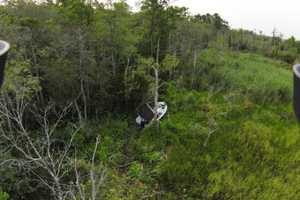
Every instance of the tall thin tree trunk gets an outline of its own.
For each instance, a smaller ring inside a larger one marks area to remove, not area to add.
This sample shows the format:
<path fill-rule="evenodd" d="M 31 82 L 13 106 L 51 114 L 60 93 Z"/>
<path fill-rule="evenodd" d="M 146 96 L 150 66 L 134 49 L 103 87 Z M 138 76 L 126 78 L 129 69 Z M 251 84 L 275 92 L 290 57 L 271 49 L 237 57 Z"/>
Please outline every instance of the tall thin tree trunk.
<path fill-rule="evenodd" d="M 156 54 L 156 63 L 158 66 L 159 62 L 160 50 L 160 37 L 158 40 Z"/>
<path fill-rule="evenodd" d="M 195 79 L 196 72 L 197 58 L 197 50 L 194 50 L 194 54 L 193 59 L 194 57 L 193 62 L 193 67 L 192 82 L 192 89 L 194 87 Z"/>
<path fill-rule="evenodd" d="M 80 77 L 80 88 L 82 96 L 84 109 L 84 119 L 87 120 L 87 99 L 85 91 L 84 73 L 83 64 L 84 54 L 83 56 L 84 46 L 82 32 L 81 28 L 79 31 L 79 47 L 80 45 L 79 54 L 79 59 Z"/>
<path fill-rule="evenodd" d="M 92 196 L 91 200 L 96 200 L 97 196 L 98 190 L 96 182 L 95 165 L 96 151 L 97 153 L 99 142 L 100 144 L 100 138 L 98 137 L 97 136 L 95 145 L 92 158 L 91 163 L 90 177 L 92 189 L 91 187 L 91 196 Z"/>
<path fill-rule="evenodd" d="M 112 61 L 113 73 L 114 77 L 116 74 L 117 68 L 115 58 L 114 52 L 113 51 L 111 57 Z"/>
<path fill-rule="evenodd" d="M 55 182 L 56 190 L 57 190 L 56 195 L 58 200 L 63 200 L 64 199 L 63 196 L 63 192 L 61 187 L 61 183 L 59 182 L 59 178 L 55 176 L 53 176 L 54 182 Z"/>
<path fill-rule="evenodd" d="M 160 39 L 158 39 L 157 49 L 156 54 L 156 65 L 157 66 L 153 67 L 155 75 L 155 80 L 154 97 L 154 107 L 155 117 L 154 119 L 157 124 L 157 128 L 159 128 L 159 121 L 157 120 L 158 116 L 158 111 L 157 113 L 158 108 L 159 92 L 159 71 L 158 73 L 159 61 L 160 45 Z"/>
<path fill-rule="evenodd" d="M 124 86 L 125 96 L 126 104 L 127 106 L 127 101 L 129 96 L 128 87 L 128 75 L 130 60 L 128 57 L 127 62 L 127 64 L 125 70 L 123 80 L 124 78 L 123 82 L 124 80 Z"/>

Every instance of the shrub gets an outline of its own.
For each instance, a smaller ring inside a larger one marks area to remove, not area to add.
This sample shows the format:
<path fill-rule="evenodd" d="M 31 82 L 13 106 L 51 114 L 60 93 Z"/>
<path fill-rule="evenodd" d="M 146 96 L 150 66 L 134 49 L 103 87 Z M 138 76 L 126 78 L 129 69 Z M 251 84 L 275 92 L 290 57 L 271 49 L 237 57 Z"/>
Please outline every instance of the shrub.
<path fill-rule="evenodd" d="M 7 193 L 3 192 L 0 191 L 0 200 L 8 200 L 9 199 L 9 195 Z"/>

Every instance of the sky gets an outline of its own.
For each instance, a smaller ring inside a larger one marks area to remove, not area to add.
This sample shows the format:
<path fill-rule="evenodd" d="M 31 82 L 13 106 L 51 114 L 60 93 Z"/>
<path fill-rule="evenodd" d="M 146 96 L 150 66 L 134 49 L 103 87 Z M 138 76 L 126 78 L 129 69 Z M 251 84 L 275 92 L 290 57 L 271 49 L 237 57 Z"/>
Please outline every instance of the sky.
<path fill-rule="evenodd" d="M 171 0 L 173 5 L 188 7 L 191 14 L 219 13 L 222 18 L 229 22 L 229 25 L 233 28 L 241 28 L 258 32 L 261 31 L 266 35 L 272 35 L 274 28 L 286 38 L 293 36 L 300 40 L 300 1 L 294 0 L 245 0 Z M 137 0 L 126 0 L 133 7 L 137 8 Z"/>

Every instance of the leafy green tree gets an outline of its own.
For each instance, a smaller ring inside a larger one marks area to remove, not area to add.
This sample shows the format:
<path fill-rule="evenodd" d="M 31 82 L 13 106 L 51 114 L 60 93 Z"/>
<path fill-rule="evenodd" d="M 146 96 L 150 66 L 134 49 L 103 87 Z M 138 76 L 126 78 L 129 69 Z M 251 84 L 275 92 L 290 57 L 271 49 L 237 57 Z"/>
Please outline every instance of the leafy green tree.
<path fill-rule="evenodd" d="M 147 57 L 151 56 L 155 59 L 157 51 L 161 51 L 161 57 L 166 49 L 168 35 L 169 31 L 169 27 L 166 9 L 168 5 L 168 0 L 143 0 L 141 8 L 142 16 L 145 20 L 144 24 L 145 28 L 144 29 L 145 31 L 143 39 L 141 48 L 143 55 Z"/>
<path fill-rule="evenodd" d="M 5 82 L 2 89 L 2 94 L 10 94 L 14 95 L 17 99 L 23 98 L 27 98 L 29 100 L 33 98 L 35 94 L 41 90 L 40 84 L 38 78 L 32 75 L 30 71 L 30 65 L 28 62 L 16 61 L 10 61 L 7 66 Z"/>
<path fill-rule="evenodd" d="M 174 73 L 176 69 L 179 64 L 179 61 L 177 57 L 172 55 L 167 54 L 163 60 L 161 66 L 161 71 L 167 71 L 169 75 L 169 79 L 172 79 Z"/>
<path fill-rule="evenodd" d="M 219 14 L 217 13 L 216 13 L 212 15 L 211 14 L 201 15 L 199 14 L 194 17 L 198 20 L 199 20 L 204 23 L 207 24 L 213 25 L 217 30 L 225 30 L 229 28 L 228 23 L 228 22 L 221 18 Z"/>

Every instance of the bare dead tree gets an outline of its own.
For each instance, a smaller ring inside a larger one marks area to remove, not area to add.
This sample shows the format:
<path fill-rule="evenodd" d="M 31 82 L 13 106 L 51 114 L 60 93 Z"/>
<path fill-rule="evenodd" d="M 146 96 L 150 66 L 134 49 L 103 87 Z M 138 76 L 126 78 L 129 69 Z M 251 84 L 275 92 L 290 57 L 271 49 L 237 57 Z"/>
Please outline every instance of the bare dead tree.
<path fill-rule="evenodd" d="M 33 112 L 33 115 L 37 120 L 41 128 L 37 136 L 34 136 L 25 126 L 23 117 L 28 104 L 25 103 L 23 96 L 15 102 L 8 98 L 2 99 L 0 103 L 0 113 L 3 120 L 1 126 L 1 138 L 3 139 L 22 155 L 23 164 L 30 168 L 32 173 L 38 178 L 38 180 L 46 186 L 58 200 L 62 200 L 66 198 L 65 196 L 67 192 L 62 180 L 69 172 L 70 168 L 69 167 L 70 160 L 67 156 L 73 141 L 74 137 L 81 127 L 75 127 L 71 135 L 70 141 L 65 145 L 63 150 L 58 153 L 53 149 L 53 142 L 52 137 L 54 132 L 62 121 L 62 120 L 70 106 L 70 105 L 63 109 L 61 112 L 57 113 L 57 120 L 51 125 L 48 118 L 48 114 L 51 109 L 51 106 L 47 107 L 42 113 Z M 35 171 L 43 169 L 50 178 L 46 177 L 43 177 Z M 20 161 L 16 159 L 15 161 Z"/>
<path fill-rule="evenodd" d="M 155 121 L 157 120 L 158 116 L 157 110 L 158 110 L 159 91 L 159 61 L 160 45 L 160 39 L 158 39 L 157 46 L 156 58 L 156 62 L 154 66 L 153 64 L 152 66 L 153 69 L 155 74 L 155 78 L 154 95 L 154 103 Z"/>
<path fill-rule="evenodd" d="M 153 65 L 152 67 L 154 71 L 155 75 L 155 79 L 154 92 L 154 110 L 155 118 L 154 117 L 155 121 L 158 117 L 158 113 L 157 112 L 158 108 L 159 92 L 159 76 L 158 67 L 156 67 Z"/>
<path fill-rule="evenodd" d="M 51 192 L 53 197 L 58 200 L 77 199 L 77 195 L 82 200 L 86 199 L 81 187 L 85 180 L 80 178 L 76 165 L 77 158 L 73 159 L 71 150 L 74 139 L 82 127 L 81 123 L 71 125 L 72 129 L 70 137 L 67 141 L 62 141 L 63 145 L 58 147 L 56 145 L 57 140 L 55 139 L 54 134 L 62 123 L 66 115 L 72 107 L 72 103 L 55 113 L 54 105 L 50 105 L 41 110 L 35 106 L 32 110 L 32 117 L 34 117 L 40 128 L 33 133 L 26 126 L 24 119 L 24 115 L 28 105 L 23 94 L 21 97 L 13 100 L 7 96 L 0 100 L 0 117 L 1 121 L 0 128 L 0 138 L 6 145 L 20 154 L 19 158 L 0 160 L 0 167 L 11 162 L 18 163 L 20 166 L 25 167 L 36 177 L 36 180 L 46 186 Z M 99 192 L 98 188 L 104 181 L 106 171 L 101 169 L 101 176 L 96 176 L 95 166 L 96 152 L 100 143 L 99 137 L 96 142 L 91 162 L 90 175 L 90 181 L 92 184 L 91 199 L 95 200 Z M 75 181 L 65 181 L 70 173 L 75 173 L 76 177 Z M 56 115 L 55 119 L 51 121 L 50 113 Z"/>
<path fill-rule="evenodd" d="M 101 187 L 105 183 L 107 168 L 101 163 L 100 165 L 96 165 L 96 154 L 100 144 L 100 137 L 96 138 L 95 146 L 94 148 L 92 157 L 89 164 L 89 174 L 87 175 L 83 175 L 79 172 L 78 167 L 78 162 L 75 155 L 74 170 L 75 168 L 76 182 L 76 187 L 79 195 L 79 199 L 82 200 L 96 200 L 100 199 L 99 191 Z M 91 188 L 89 193 L 88 191 L 88 196 L 85 192 L 84 189 L 81 184 L 81 183 L 84 178 L 85 177 L 89 177 L 89 181 L 91 184 Z"/>
<path fill-rule="evenodd" d="M 84 48 L 85 50 L 84 41 L 84 34 L 81 28 L 80 27 L 78 31 L 77 31 L 79 46 L 79 69 L 80 87 L 80 91 L 82 95 L 84 115 L 84 119 L 87 120 L 87 97 L 85 89 L 87 83 L 86 83 L 85 79 L 84 64 L 83 66 L 84 58 Z"/>

